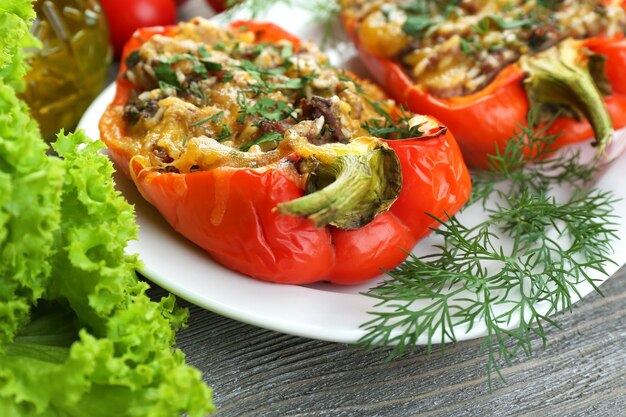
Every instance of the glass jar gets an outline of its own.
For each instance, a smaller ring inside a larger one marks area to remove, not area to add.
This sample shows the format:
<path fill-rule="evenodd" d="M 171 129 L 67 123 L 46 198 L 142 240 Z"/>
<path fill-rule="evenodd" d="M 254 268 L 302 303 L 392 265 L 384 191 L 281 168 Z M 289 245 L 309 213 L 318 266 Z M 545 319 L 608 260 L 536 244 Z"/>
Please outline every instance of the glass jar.
<path fill-rule="evenodd" d="M 109 42 L 108 28 L 104 14 L 97 0 L 37 0 L 34 5 L 37 17 L 30 31 L 42 42 L 42 50 L 30 51 L 29 63 L 32 67 L 25 79 L 27 88 L 21 96 L 30 106 L 32 116 L 39 122 L 43 137 L 51 138 L 62 128 L 69 130 L 73 129 L 88 106 L 101 91 L 106 81 L 112 57 L 112 49 Z"/>

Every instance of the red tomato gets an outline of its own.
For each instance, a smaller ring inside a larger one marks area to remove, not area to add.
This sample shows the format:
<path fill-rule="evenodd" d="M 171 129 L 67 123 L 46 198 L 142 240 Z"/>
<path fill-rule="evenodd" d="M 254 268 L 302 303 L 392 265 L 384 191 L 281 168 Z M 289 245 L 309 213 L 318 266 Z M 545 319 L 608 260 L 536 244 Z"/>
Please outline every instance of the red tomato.
<path fill-rule="evenodd" d="M 116 57 L 120 56 L 124 45 L 136 29 L 143 27 L 149 26 L 170 25 L 175 23 L 176 19 L 176 0 L 101 0 L 100 2 L 109 24 L 111 41 L 113 45 Z"/>

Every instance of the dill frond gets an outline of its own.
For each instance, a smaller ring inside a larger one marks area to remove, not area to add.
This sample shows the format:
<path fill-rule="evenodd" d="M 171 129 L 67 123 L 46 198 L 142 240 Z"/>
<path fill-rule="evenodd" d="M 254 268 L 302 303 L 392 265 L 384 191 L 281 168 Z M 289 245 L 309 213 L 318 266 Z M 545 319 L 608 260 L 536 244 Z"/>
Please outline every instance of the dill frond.
<path fill-rule="evenodd" d="M 506 148 L 492 157 L 489 171 L 474 172 L 473 204 L 481 204 L 488 217 L 476 225 L 466 226 L 457 218 L 437 219 L 440 224 L 433 232 L 441 243 L 434 246 L 434 254 L 418 257 L 411 254 L 406 262 L 388 273 L 389 278 L 365 294 L 377 300 L 372 319 L 361 327 L 368 332 L 358 343 L 367 350 L 390 346 L 390 359 L 416 350 L 419 341 L 426 344 L 426 350 L 430 353 L 434 345 L 440 345 L 443 354 L 447 344 L 456 342 L 459 335 L 481 326 L 487 330 L 480 350 L 487 353 L 487 371 L 490 387 L 493 371 L 501 377 L 500 368 L 521 353 L 532 356 L 532 341 L 538 338 L 546 345 L 546 326 L 558 326 L 552 315 L 563 310 L 571 310 L 573 295 L 580 297 L 577 288 L 584 281 L 600 293 L 596 276 L 606 276 L 606 265 L 611 263 L 612 245 L 616 238 L 613 204 L 617 201 L 611 192 L 589 189 L 588 185 L 599 166 L 582 164 L 580 153 L 566 151 L 551 155 L 555 136 L 545 136 L 546 126 L 537 127 L 534 110 L 529 113 L 528 127 L 520 127 L 520 132 L 508 142 Z M 557 199 L 550 193 L 563 184 L 571 190 L 566 198 Z"/>

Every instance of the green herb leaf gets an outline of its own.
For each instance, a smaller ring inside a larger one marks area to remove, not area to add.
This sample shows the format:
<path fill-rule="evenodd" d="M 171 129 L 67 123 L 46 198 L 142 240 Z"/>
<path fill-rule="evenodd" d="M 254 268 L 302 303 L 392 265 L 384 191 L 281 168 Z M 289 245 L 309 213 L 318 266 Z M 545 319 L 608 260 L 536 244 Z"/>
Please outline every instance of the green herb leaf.
<path fill-rule="evenodd" d="M 460 47 L 463 53 L 467 55 L 471 55 L 474 51 L 475 53 L 476 48 L 474 43 L 462 38 L 460 42 Z"/>
<path fill-rule="evenodd" d="M 531 19 L 505 19 L 497 15 L 493 14 L 484 18 L 483 20 L 487 19 L 493 21 L 501 30 L 518 29 L 516 28 L 526 27 L 530 26 L 534 21 Z"/>
<path fill-rule="evenodd" d="M 135 50 L 128 55 L 125 61 L 126 67 L 128 68 L 132 68 L 137 65 L 140 61 L 141 60 L 141 56 L 138 50 Z"/>
<path fill-rule="evenodd" d="M 268 132 L 259 138 L 253 141 L 247 143 L 240 147 L 240 151 L 248 151 L 252 146 L 257 145 L 264 143 L 271 142 L 277 142 L 283 139 L 283 134 L 276 132 Z"/>
<path fill-rule="evenodd" d="M 427 29 L 433 25 L 433 20 L 429 16 L 421 15 L 408 15 L 407 19 L 402 28 L 405 33 L 411 36 L 420 36 Z"/>
<path fill-rule="evenodd" d="M 215 44 L 214 47 L 215 50 L 224 52 L 228 50 L 228 49 L 225 43 L 221 42 L 219 42 Z M 208 57 L 208 54 L 207 55 Z"/>
<path fill-rule="evenodd" d="M 222 123 L 224 116 L 224 111 L 222 110 L 206 118 L 202 119 L 199 120 L 191 124 L 191 126 L 196 126 L 201 125 L 207 122 L 211 122 L 217 124 L 218 124 Z"/>
<path fill-rule="evenodd" d="M 485 35 L 486 34 L 490 31 L 491 27 L 490 21 L 488 18 L 484 18 L 479 21 L 477 25 L 473 25 L 471 26 L 473 30 L 477 33 L 481 35 Z"/>
<path fill-rule="evenodd" d="M 263 119 L 274 121 L 279 121 L 287 118 L 293 110 L 289 102 L 274 100 L 268 97 L 261 97 L 250 108 L 247 103 L 247 99 L 244 98 L 240 100 L 241 114 L 238 119 L 239 122 L 243 122 L 246 116 L 254 115 Z"/>
<path fill-rule="evenodd" d="M 200 61 L 202 62 L 207 71 L 212 72 L 222 71 L 223 67 L 224 66 L 220 63 L 213 62 L 211 61 L 204 60 Z"/>
<path fill-rule="evenodd" d="M 201 57 L 206 58 L 210 57 L 210 53 L 209 52 L 204 45 L 202 45 L 198 47 L 198 53 L 199 53 Z"/>
<path fill-rule="evenodd" d="M 314 75 L 297 78 L 290 78 L 285 81 L 281 84 L 274 84 L 270 87 L 279 90 L 301 90 L 305 88 L 311 81 L 317 77 L 317 74 L 312 74 Z"/>
<path fill-rule="evenodd" d="M 222 75 L 221 81 L 225 83 L 230 81 L 234 78 L 234 74 L 233 73 L 228 71 L 224 71 Z"/>
<path fill-rule="evenodd" d="M 158 82 L 163 83 L 176 89 L 180 90 L 181 86 L 179 82 L 175 72 L 170 65 L 164 62 L 160 62 L 154 69 L 155 75 Z"/>
<path fill-rule="evenodd" d="M 285 60 L 287 60 L 293 56 L 293 46 L 290 44 L 286 44 L 282 49 L 281 53 L 281 57 Z"/>
<path fill-rule="evenodd" d="M 198 64 L 193 66 L 193 72 L 194 72 L 200 75 L 206 76 L 208 75 L 208 71 L 205 65 L 200 65 Z"/>
<path fill-rule="evenodd" d="M 228 125 L 223 125 L 219 135 L 215 140 L 219 142 L 222 142 L 231 138 L 232 133 Z"/>

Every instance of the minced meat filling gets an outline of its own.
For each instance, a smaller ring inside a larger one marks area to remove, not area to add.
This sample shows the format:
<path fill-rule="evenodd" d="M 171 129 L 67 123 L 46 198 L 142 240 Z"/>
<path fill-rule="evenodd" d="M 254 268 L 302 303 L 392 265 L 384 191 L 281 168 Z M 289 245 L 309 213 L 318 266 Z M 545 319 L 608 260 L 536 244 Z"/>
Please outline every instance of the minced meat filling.
<path fill-rule="evenodd" d="M 364 47 L 373 53 L 400 60 L 417 84 L 430 93 L 440 97 L 462 96 L 476 92 L 489 84 L 504 67 L 517 61 L 522 55 L 535 53 L 546 49 L 567 38 L 586 38 L 602 34 L 609 36 L 624 32 L 626 28 L 626 17 L 620 0 L 451 0 L 444 1 L 411 0 L 342 0 L 343 11 L 360 21 L 358 35 Z"/>
<path fill-rule="evenodd" d="M 260 166 L 273 163 L 283 157 L 277 149 L 287 130 L 296 128 L 299 123 L 315 120 L 319 131 L 309 133 L 311 143 L 346 142 L 360 136 L 370 136 L 365 126 L 385 121 L 384 112 L 392 111 L 393 103 L 385 99 L 381 91 L 369 84 L 359 84 L 348 74 L 329 65 L 325 56 L 312 43 L 302 42 L 298 48 L 286 41 L 269 44 L 256 42 L 253 32 L 221 29 L 207 20 L 197 18 L 188 23 L 181 23 L 176 37 L 155 36 L 127 58 L 127 70 L 123 75 L 137 87 L 123 109 L 131 153 L 149 159 L 150 166 L 169 172 L 186 172 L 224 166 Z"/>

